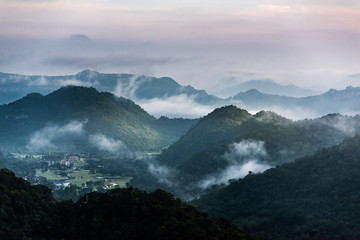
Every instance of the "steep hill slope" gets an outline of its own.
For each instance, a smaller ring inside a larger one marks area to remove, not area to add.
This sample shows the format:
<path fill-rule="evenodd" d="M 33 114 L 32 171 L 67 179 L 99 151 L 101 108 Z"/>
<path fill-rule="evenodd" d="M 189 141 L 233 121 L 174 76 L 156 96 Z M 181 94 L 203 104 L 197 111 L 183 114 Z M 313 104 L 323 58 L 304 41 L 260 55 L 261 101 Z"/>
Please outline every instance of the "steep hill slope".
<path fill-rule="evenodd" d="M 240 109 L 234 106 L 227 106 L 215 110 L 211 113 L 203 118 L 195 125 L 182 137 L 163 152 L 159 159 L 163 163 L 174 166 L 182 164 L 188 157 L 200 152 L 208 150 L 212 148 L 216 145 L 227 145 L 235 142 L 239 142 L 245 139 L 250 139 L 264 142 L 269 154 L 278 160 L 274 163 L 293 160 L 299 156 L 313 153 L 319 149 L 337 144 L 343 140 L 346 136 L 350 136 L 356 133 L 360 130 L 360 116 L 350 117 L 334 114 L 328 115 L 318 119 L 310 120 L 293 121 L 271 112 L 262 111 L 254 115 L 252 115 L 245 110 Z"/>
<path fill-rule="evenodd" d="M 280 116 L 274 113 L 262 111 L 254 116 L 245 111 L 232 106 L 227 106 L 216 110 L 203 118 L 182 137 L 163 152 L 158 158 L 159 163 L 176 170 L 174 175 L 168 178 L 175 182 L 180 182 L 180 186 L 189 186 L 185 188 L 178 187 L 181 192 L 177 194 L 182 195 L 191 193 L 195 194 L 213 184 L 227 183 L 229 179 L 242 177 L 249 171 L 259 171 L 285 163 L 294 161 L 296 158 L 312 154 L 321 149 L 339 144 L 347 137 L 360 132 L 360 116 L 348 117 L 335 114 L 312 120 L 293 121 Z"/>
<path fill-rule="evenodd" d="M 261 239 L 359 239 L 360 235 L 359 227 L 360 221 L 360 193 L 359 189 L 360 179 L 360 135 L 346 140 L 339 145 L 319 151 L 315 155 L 299 159 L 292 163 L 287 164 L 268 170 L 262 174 L 250 174 L 244 178 L 233 182 L 227 187 L 211 191 L 193 202 L 202 210 L 209 211 L 211 215 L 226 217 L 235 223 Z"/>
<path fill-rule="evenodd" d="M 30 94 L 19 100 L 9 104 L 0 106 L 0 129 L 1 133 L 0 141 L 7 149 L 26 145 L 30 150 L 52 150 L 70 147 L 81 149 L 89 149 L 89 139 L 94 148 L 114 148 L 118 150 L 126 150 L 156 150 L 163 148 L 186 131 L 195 122 L 179 119 L 175 121 L 168 119 L 168 124 L 174 124 L 178 127 L 173 132 L 169 132 L 167 128 L 162 128 L 156 119 L 130 100 L 118 97 L 106 92 L 99 93 L 96 89 L 92 88 L 69 86 L 60 89 L 45 96 L 38 94 Z"/>
<path fill-rule="evenodd" d="M 202 119 L 193 127 L 185 135 L 172 145 L 165 151 L 162 154 L 159 158 L 160 161 L 169 165 L 176 166 L 192 155 L 204 149 L 210 145 L 219 142 L 224 141 L 232 137 L 234 128 L 250 118 L 252 116 L 245 110 L 238 109 L 234 105 L 217 109 Z"/>

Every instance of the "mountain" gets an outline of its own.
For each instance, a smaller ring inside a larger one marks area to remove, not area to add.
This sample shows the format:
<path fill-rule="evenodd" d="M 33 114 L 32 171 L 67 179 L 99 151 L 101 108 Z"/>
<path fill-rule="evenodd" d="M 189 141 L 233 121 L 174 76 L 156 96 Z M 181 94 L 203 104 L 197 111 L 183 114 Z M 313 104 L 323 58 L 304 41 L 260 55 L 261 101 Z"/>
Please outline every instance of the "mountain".
<path fill-rule="evenodd" d="M 192 96 L 197 103 L 202 104 L 218 104 L 222 100 L 214 96 L 208 94 L 203 90 L 197 90 L 190 86 L 182 86 L 173 79 L 166 77 L 157 78 L 142 75 L 126 74 L 107 74 L 89 70 L 85 70 L 77 74 L 61 76 L 42 76 L 38 75 L 30 76 L 16 74 L 0 73 L 0 103 L 8 103 L 16 100 L 21 97 L 33 92 L 37 92 L 43 94 L 47 94 L 57 89 L 62 86 L 71 85 L 77 85 L 81 86 L 94 87 L 99 91 L 104 91 L 113 93 L 118 96 L 122 96 L 136 101 L 137 100 L 159 99 L 182 95 Z"/>
<path fill-rule="evenodd" d="M 156 151 L 164 147 L 181 136 L 194 124 L 197 120 L 174 119 L 167 119 L 165 125 L 163 119 L 158 120 L 146 112 L 132 101 L 106 92 L 99 92 L 93 88 L 69 86 L 59 89 L 45 96 L 38 93 L 32 93 L 17 101 L 0 106 L 0 140 L 3 151 L 10 151 L 14 149 L 21 149 L 29 151 L 58 150 L 72 149 L 83 150 L 103 150 L 116 152 L 135 151 Z"/>
<path fill-rule="evenodd" d="M 312 120 L 292 121 L 271 112 L 262 111 L 254 115 L 234 106 L 227 106 L 215 110 L 203 118 L 176 142 L 170 146 L 159 155 L 157 159 L 160 164 L 176 170 L 174 174 L 168 180 L 188 188 L 175 187 L 174 191 L 181 196 L 190 198 L 214 184 L 226 184 L 229 179 L 243 177 L 250 171 L 262 171 L 268 168 L 294 161 L 297 158 L 312 154 L 321 149 L 339 144 L 345 138 L 360 132 L 360 116 L 350 117 L 334 114 Z"/>
<path fill-rule="evenodd" d="M 160 161 L 169 165 L 177 165 L 179 164 L 194 154 L 214 143 L 224 141 L 230 138 L 236 126 L 240 125 L 252 116 L 245 110 L 241 110 L 234 106 L 228 106 L 226 107 L 218 108 L 208 115 L 204 117 L 182 137 L 165 151 L 162 154 L 159 158 Z M 171 158 L 171 162 L 167 160 Z"/>
<path fill-rule="evenodd" d="M 278 95 L 282 96 L 301 97 L 311 96 L 316 94 L 316 92 L 311 90 L 302 88 L 294 85 L 282 85 L 277 83 L 272 80 L 268 79 L 261 80 L 252 80 L 248 81 L 223 89 L 219 91 L 215 92 L 215 94 L 224 97 L 233 96 L 240 92 L 245 92 L 254 89 L 266 94 Z"/>
<path fill-rule="evenodd" d="M 129 74 L 114 74 L 101 73 L 94 71 L 86 70 L 74 75 L 56 76 L 29 76 L 16 74 L 0 73 L 0 104 L 14 101 L 30 93 L 35 92 L 45 95 L 63 86 L 72 85 L 93 87 L 100 91 L 110 92 L 117 96 L 125 97 L 138 103 L 149 112 L 159 117 L 163 115 L 169 116 L 197 118 L 211 112 L 214 108 L 232 104 L 252 112 L 264 110 L 273 111 L 292 119 L 314 118 L 333 113 L 348 114 L 352 115 L 360 112 L 360 87 L 348 87 L 343 90 L 336 90 L 332 89 L 325 93 L 319 95 L 309 94 L 305 97 L 290 97 L 288 93 L 300 92 L 298 96 L 305 96 L 300 94 L 302 90 L 292 86 L 285 86 L 279 85 L 269 80 L 254 80 L 243 84 L 241 88 L 232 87 L 234 96 L 224 99 L 209 94 L 203 90 L 198 90 L 190 86 L 182 86 L 173 79 L 168 77 L 159 78 L 141 75 Z"/>
<path fill-rule="evenodd" d="M 251 238 L 233 225 L 223 219 L 209 218 L 206 213 L 199 212 L 193 207 L 183 203 L 178 199 L 174 199 L 171 194 L 160 190 L 149 193 L 132 188 L 124 189 L 110 190 L 105 193 L 99 193 L 93 192 L 81 197 L 79 201 L 75 203 L 71 201 L 55 202 L 51 194 L 51 190 L 41 185 L 32 186 L 24 180 L 16 177 L 13 173 L 6 169 L 0 169 L 0 239 L 112 239 L 213 239 L 230 240 L 234 239 L 245 240 Z"/>
<path fill-rule="evenodd" d="M 246 231 L 261 239 L 347 239 L 360 239 L 360 231 L 358 227 L 360 223 L 360 204 L 359 200 L 360 194 L 359 188 L 360 180 L 360 135 L 349 138 L 339 145 L 326 149 L 321 150 L 314 155 L 298 159 L 294 162 L 270 169 L 261 174 L 248 174 L 245 178 L 234 181 L 228 186 L 223 188 L 213 189 L 199 199 L 193 201 L 201 210 L 208 211 L 211 215 L 225 217 L 231 220 Z"/>
<path fill-rule="evenodd" d="M 288 112 L 292 112 L 293 116 L 302 118 L 307 115 L 314 115 L 319 116 L 331 113 L 352 114 L 360 112 L 360 87 L 352 87 L 350 86 L 343 90 L 336 90 L 332 89 L 325 93 L 320 95 L 298 98 L 275 95 L 269 94 L 265 94 L 253 89 L 245 92 L 240 93 L 227 100 L 237 105 L 247 109 L 250 111 L 262 109 L 263 110 L 272 110 L 277 112 L 281 111 Z"/>

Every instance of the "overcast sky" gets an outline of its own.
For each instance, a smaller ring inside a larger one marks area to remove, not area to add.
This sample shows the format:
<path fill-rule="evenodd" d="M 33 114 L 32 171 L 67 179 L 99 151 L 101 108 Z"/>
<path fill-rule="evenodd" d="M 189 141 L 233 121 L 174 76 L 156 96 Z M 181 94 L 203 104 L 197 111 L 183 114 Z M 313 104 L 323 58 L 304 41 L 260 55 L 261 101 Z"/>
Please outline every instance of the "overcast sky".
<path fill-rule="evenodd" d="M 28 74 L 56 75 L 61 74 L 74 74 L 85 69 L 90 69 L 102 72 L 128 73 L 143 74 L 154 76 L 170 76 L 183 85 L 190 84 L 197 88 L 204 89 L 210 92 L 248 80 L 269 78 L 283 84 L 293 84 L 318 90 L 333 88 L 341 89 L 348 85 L 360 86 L 360 0 L 354 0 L 175 0 L 72 0 L 0 0 L 0 72 Z"/>

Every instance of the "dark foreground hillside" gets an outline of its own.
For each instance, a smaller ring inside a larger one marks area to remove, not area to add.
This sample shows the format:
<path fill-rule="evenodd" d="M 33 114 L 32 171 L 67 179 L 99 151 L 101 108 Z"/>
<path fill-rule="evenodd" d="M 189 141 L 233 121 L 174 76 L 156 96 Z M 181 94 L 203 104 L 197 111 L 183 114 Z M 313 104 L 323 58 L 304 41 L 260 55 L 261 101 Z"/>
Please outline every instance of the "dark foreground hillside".
<path fill-rule="evenodd" d="M 77 202 L 67 201 L 58 203 L 53 198 L 49 189 L 40 185 L 32 186 L 24 180 L 15 177 L 14 173 L 4 168 L 0 172 L 0 239 L 133 239 L 240 239 L 251 239 L 234 226 L 225 220 L 209 218 L 206 213 L 201 213 L 193 207 L 183 203 L 178 199 L 174 199 L 172 195 L 161 190 L 149 193 L 131 188 L 111 190 L 106 193 L 91 193 L 84 196 Z"/>
<path fill-rule="evenodd" d="M 314 156 L 298 159 L 293 163 L 285 164 L 279 167 L 268 170 L 262 174 L 250 174 L 246 177 L 232 183 L 227 187 L 210 192 L 194 202 L 200 209 L 212 215 L 225 217 L 231 220 L 247 232 L 261 239 L 300 239 L 333 240 L 337 239 L 356 240 L 360 238 L 360 135 L 345 140 L 341 145 L 319 151 Z"/>

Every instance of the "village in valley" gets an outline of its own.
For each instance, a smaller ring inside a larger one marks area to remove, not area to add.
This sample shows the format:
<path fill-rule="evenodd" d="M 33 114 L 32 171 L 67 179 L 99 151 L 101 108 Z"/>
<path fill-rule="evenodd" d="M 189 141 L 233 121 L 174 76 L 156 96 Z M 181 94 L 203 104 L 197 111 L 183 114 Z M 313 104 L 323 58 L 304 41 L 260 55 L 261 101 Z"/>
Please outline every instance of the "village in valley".
<path fill-rule="evenodd" d="M 62 190 L 72 185 L 76 186 L 78 190 L 95 191 L 103 191 L 109 189 L 129 187 L 132 177 L 126 176 L 111 176 L 113 175 L 99 173 L 96 169 L 86 169 L 87 163 L 87 158 L 89 154 L 79 153 L 54 153 L 50 152 L 46 154 L 27 154 L 11 153 L 11 157 L 22 162 L 29 162 L 34 168 L 35 174 L 29 174 L 29 176 L 24 176 L 24 178 L 33 184 L 44 184 L 50 187 L 55 191 L 58 190 Z M 100 165 L 96 165 L 98 169 L 104 167 Z"/>

